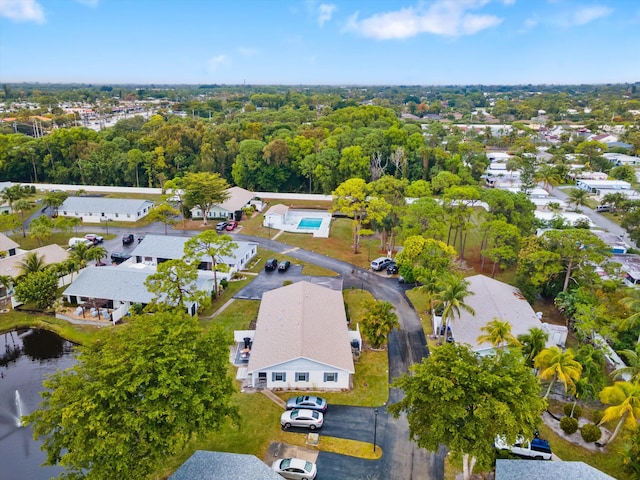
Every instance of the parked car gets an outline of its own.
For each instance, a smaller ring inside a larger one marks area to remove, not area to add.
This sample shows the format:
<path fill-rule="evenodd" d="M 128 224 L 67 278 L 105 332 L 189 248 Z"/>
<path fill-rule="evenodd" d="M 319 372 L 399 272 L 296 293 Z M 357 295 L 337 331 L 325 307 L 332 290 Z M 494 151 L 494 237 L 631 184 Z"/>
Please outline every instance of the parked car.
<path fill-rule="evenodd" d="M 104 239 L 102 236 L 95 234 L 86 234 L 85 237 L 86 239 L 91 241 L 94 245 L 101 243 L 105 240 Z"/>
<path fill-rule="evenodd" d="M 234 220 L 228 222 L 227 223 L 226 228 L 225 226 L 226 231 L 232 231 L 238 226 L 238 222 Z"/>
<path fill-rule="evenodd" d="M 386 274 L 392 275 L 396 274 L 399 272 L 399 268 L 396 263 L 397 262 L 391 262 L 387 267 L 386 272 L 388 273 Z"/>
<path fill-rule="evenodd" d="M 265 265 L 265 271 L 272 271 L 277 269 L 278 267 L 278 260 L 276 259 L 268 259 Z"/>
<path fill-rule="evenodd" d="M 86 238 L 75 237 L 71 237 L 68 242 L 68 246 L 71 248 L 78 244 L 83 243 L 88 246 L 92 246 L 94 245 L 93 241 L 90 240 Z"/>
<path fill-rule="evenodd" d="M 133 243 L 134 241 L 134 236 L 133 234 L 123 235 L 122 241 L 123 245 L 128 245 Z"/>
<path fill-rule="evenodd" d="M 548 441 L 538 438 L 528 441 L 521 437 L 517 437 L 515 445 L 509 445 L 503 436 L 497 436 L 494 443 L 495 448 L 502 450 L 509 450 L 514 454 L 522 457 L 531 458 L 538 460 L 551 460 L 552 456 L 551 448 Z"/>
<path fill-rule="evenodd" d="M 371 269 L 374 271 L 380 271 L 384 269 L 393 261 L 391 258 L 385 257 L 379 257 L 371 262 Z"/>
<path fill-rule="evenodd" d="M 130 255 L 125 252 L 113 252 L 110 257 L 113 263 L 118 264 L 122 263 L 131 258 L 131 255 Z"/>
<path fill-rule="evenodd" d="M 225 230 L 228 225 L 228 223 L 227 221 L 223 221 L 216 224 L 216 228 L 215 226 L 216 231 L 221 231 Z"/>
<path fill-rule="evenodd" d="M 326 400 L 320 397 L 314 396 L 299 396 L 297 397 L 293 397 L 287 400 L 286 405 L 287 410 L 298 408 L 302 408 L 312 410 L 320 411 L 324 413 L 327 409 L 328 406 Z"/>
<path fill-rule="evenodd" d="M 308 428 L 311 430 L 315 430 L 322 427 L 323 423 L 323 414 L 317 411 L 306 409 L 294 409 L 285 411 L 281 416 L 280 422 L 283 428 L 287 429 L 293 426 L 298 427 Z"/>
<path fill-rule="evenodd" d="M 281 476 L 286 479 L 293 480 L 311 480 L 315 478 L 317 474 L 317 469 L 316 464 L 301 459 L 288 457 L 276 460 L 272 465 L 272 469 Z"/>
<path fill-rule="evenodd" d="M 278 271 L 283 272 L 287 271 L 289 269 L 291 262 L 288 260 L 282 260 L 278 265 Z"/>

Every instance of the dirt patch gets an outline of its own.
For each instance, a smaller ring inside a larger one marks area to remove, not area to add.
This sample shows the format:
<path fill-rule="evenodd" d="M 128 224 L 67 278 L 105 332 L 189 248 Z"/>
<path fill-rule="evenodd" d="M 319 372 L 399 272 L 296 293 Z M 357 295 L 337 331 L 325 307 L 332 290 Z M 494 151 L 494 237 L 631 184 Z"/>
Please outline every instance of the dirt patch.
<path fill-rule="evenodd" d="M 308 449 L 303 447 L 288 444 L 281 442 L 271 442 L 267 450 L 266 456 L 263 461 L 270 466 L 276 459 L 281 458 L 293 457 L 302 459 L 315 464 L 319 453 L 317 450 Z"/>
<path fill-rule="evenodd" d="M 590 451 L 602 452 L 605 448 L 596 446 L 595 443 L 589 443 L 584 441 L 579 430 L 570 435 L 566 434 L 560 427 L 560 422 L 556 420 L 547 412 L 543 412 L 542 416 L 544 423 L 548 426 L 560 437 L 569 442 L 584 448 Z M 611 432 L 601 426 L 602 433 L 601 442 L 606 440 L 610 437 Z M 591 422 L 584 418 L 578 419 L 579 427 Z"/>

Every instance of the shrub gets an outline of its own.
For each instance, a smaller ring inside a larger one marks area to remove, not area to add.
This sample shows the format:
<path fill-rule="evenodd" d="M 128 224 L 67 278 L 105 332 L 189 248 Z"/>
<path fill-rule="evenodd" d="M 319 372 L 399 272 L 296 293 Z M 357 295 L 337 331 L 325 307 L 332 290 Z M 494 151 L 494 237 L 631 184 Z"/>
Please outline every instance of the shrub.
<path fill-rule="evenodd" d="M 563 410 L 565 416 L 570 416 L 577 419 L 581 417 L 583 412 L 582 413 L 582 409 L 579 405 L 575 405 L 575 410 L 573 403 L 568 403 L 564 405 Z M 572 410 L 573 408 L 573 415 L 571 414 Z"/>
<path fill-rule="evenodd" d="M 225 278 L 224 278 L 220 280 L 220 286 L 224 289 L 226 289 L 228 286 L 228 280 Z"/>
<path fill-rule="evenodd" d="M 595 410 L 592 415 L 592 419 L 593 423 L 597 425 L 598 424 L 600 423 L 604 415 L 604 412 L 601 410 Z"/>
<path fill-rule="evenodd" d="M 586 424 L 581 427 L 581 435 L 585 442 L 596 442 L 601 438 L 602 434 L 600 427 L 594 424 Z"/>
<path fill-rule="evenodd" d="M 567 416 L 563 416 L 560 421 L 560 426 L 563 431 L 567 434 L 571 434 L 575 433 L 578 429 L 578 420 L 575 418 Z"/>
<path fill-rule="evenodd" d="M 291 285 L 293 282 L 290 280 L 286 280 L 283 282 L 283 286 Z"/>

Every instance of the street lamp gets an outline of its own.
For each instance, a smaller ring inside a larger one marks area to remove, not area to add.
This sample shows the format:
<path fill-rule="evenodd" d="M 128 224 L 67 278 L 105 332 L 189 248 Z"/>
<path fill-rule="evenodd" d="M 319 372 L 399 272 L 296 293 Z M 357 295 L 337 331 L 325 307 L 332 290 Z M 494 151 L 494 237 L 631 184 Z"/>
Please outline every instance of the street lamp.
<path fill-rule="evenodd" d="M 106 232 L 107 236 L 109 234 L 108 229 L 108 225 L 111 220 L 111 218 L 105 218 L 101 220 L 104 221 L 106 226 Z"/>
<path fill-rule="evenodd" d="M 377 426 L 377 422 L 378 410 L 376 407 L 374 410 L 374 431 L 373 448 L 374 454 L 376 451 L 376 444 Z"/>

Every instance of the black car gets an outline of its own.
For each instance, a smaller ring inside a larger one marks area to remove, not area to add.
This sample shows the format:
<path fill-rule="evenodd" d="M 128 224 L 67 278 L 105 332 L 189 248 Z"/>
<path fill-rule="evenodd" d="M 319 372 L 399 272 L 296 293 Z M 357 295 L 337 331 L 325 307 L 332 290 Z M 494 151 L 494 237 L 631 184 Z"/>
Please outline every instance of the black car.
<path fill-rule="evenodd" d="M 395 262 L 391 262 L 387 267 L 386 272 L 390 275 L 396 274 L 399 272 L 399 268 Z"/>
<path fill-rule="evenodd" d="M 123 235 L 122 241 L 123 245 L 129 245 L 133 243 L 134 241 L 134 236 L 133 234 L 129 234 L 124 236 Z"/>
<path fill-rule="evenodd" d="M 131 255 L 130 255 L 125 252 L 113 252 L 110 257 L 113 263 L 118 264 L 122 263 L 127 260 L 131 258 Z"/>
<path fill-rule="evenodd" d="M 290 266 L 291 262 L 288 260 L 284 260 L 279 263 L 277 269 L 281 272 L 287 271 Z"/>
<path fill-rule="evenodd" d="M 268 259 L 265 265 L 265 271 L 272 271 L 277 269 L 278 267 L 278 260 L 276 259 Z"/>

